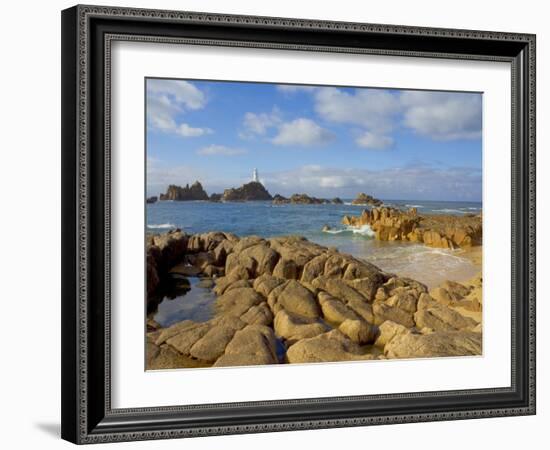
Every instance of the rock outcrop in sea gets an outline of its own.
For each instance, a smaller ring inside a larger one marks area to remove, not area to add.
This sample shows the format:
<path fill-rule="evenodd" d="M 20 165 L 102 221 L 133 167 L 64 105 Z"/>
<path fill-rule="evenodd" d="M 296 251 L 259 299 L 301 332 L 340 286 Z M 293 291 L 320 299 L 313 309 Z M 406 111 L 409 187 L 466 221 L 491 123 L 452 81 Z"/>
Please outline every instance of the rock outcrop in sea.
<path fill-rule="evenodd" d="M 359 193 L 355 199 L 352 202 L 353 205 L 363 205 L 380 206 L 384 203 L 381 200 L 377 199 L 370 195 L 363 193 Z"/>
<path fill-rule="evenodd" d="M 263 201 L 272 200 L 272 196 L 270 194 L 263 185 L 263 184 L 257 181 L 253 181 L 245 184 L 238 188 L 232 188 L 224 190 L 222 197 L 222 201 Z"/>
<path fill-rule="evenodd" d="M 151 196 L 146 199 L 146 203 L 148 204 L 152 204 L 157 202 L 158 198 L 157 196 Z"/>
<path fill-rule="evenodd" d="M 221 202 L 222 198 L 222 194 L 216 193 L 212 193 L 209 198 L 209 201 L 214 202 Z"/>
<path fill-rule="evenodd" d="M 168 276 L 200 276 L 215 281 L 216 304 L 214 317 L 204 322 L 185 320 L 164 328 L 149 319 L 147 338 L 147 369 L 162 369 L 182 367 L 251 365 L 471 355 L 480 355 L 482 348 L 481 323 L 481 277 L 464 284 L 449 282 L 429 292 L 426 286 L 414 280 L 381 271 L 378 267 L 332 248 L 324 247 L 297 236 L 279 237 L 268 239 L 252 236 L 240 238 L 230 233 L 218 232 L 189 235 L 177 229 L 166 234 L 149 236 L 147 247 L 147 276 L 148 308 L 153 311 L 158 294 Z"/>
<path fill-rule="evenodd" d="M 336 204 L 341 204 L 343 203 L 341 199 L 337 197 L 331 200 L 310 196 L 304 193 L 300 194 L 294 194 L 289 198 L 276 194 L 273 198 L 273 204 L 327 204 L 331 203 Z"/>
<path fill-rule="evenodd" d="M 396 208 L 382 207 L 370 210 L 366 209 L 358 216 L 343 216 L 342 224 L 354 227 L 360 227 L 368 224 L 374 232 L 376 239 L 384 241 L 406 241 L 423 243 L 431 247 L 446 248 L 467 248 L 482 244 L 482 220 L 481 215 L 465 215 L 461 216 L 445 215 L 419 215 L 414 207 L 406 212 Z"/>
<path fill-rule="evenodd" d="M 185 187 L 170 185 L 167 189 L 166 194 L 160 194 L 160 200 L 188 201 L 197 200 L 209 200 L 208 194 L 204 190 L 200 182 L 196 180 L 190 187 L 188 183 Z"/>

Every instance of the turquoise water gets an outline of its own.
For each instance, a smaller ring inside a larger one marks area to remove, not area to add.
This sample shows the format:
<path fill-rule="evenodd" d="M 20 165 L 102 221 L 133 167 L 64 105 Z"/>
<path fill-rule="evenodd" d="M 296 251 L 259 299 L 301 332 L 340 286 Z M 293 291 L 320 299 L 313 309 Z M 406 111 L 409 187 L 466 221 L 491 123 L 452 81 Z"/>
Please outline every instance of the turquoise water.
<path fill-rule="evenodd" d="M 254 235 L 269 237 L 293 234 L 305 236 L 307 239 L 325 246 L 335 246 L 341 251 L 372 262 L 386 271 L 414 278 L 433 287 L 446 279 L 460 281 L 474 276 L 479 271 L 467 259 L 460 257 L 460 252 L 428 248 L 422 245 L 407 243 L 382 242 L 374 240 L 372 232 L 368 227 L 358 230 L 347 229 L 340 223 L 343 215 L 358 215 L 364 207 L 351 205 L 349 201 L 339 205 L 273 205 L 269 202 L 217 203 L 198 201 L 184 202 L 165 201 L 147 205 L 147 231 L 153 233 L 161 233 L 177 227 L 190 234 L 219 230 L 234 233 L 239 236 Z M 481 203 L 471 202 L 400 201 L 396 200 L 385 201 L 385 205 L 405 208 L 416 207 L 419 213 L 442 214 L 451 214 L 480 213 Z M 328 232 L 321 231 L 326 224 L 332 229 Z"/>

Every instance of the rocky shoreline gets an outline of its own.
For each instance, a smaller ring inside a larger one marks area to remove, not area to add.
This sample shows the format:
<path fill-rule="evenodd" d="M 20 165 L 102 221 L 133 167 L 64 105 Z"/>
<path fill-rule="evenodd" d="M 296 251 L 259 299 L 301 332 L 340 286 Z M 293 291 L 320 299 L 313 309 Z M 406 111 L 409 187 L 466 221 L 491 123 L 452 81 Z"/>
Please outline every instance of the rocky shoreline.
<path fill-rule="evenodd" d="M 324 247 L 297 236 L 264 239 L 256 236 L 239 237 L 229 233 L 217 232 L 189 235 L 178 229 L 164 234 L 149 236 L 147 244 L 147 305 L 150 312 L 155 310 L 167 280 L 196 276 L 211 280 L 216 297 L 213 318 L 204 322 L 182 321 L 164 328 L 149 318 L 147 326 L 147 369 L 164 369 L 184 367 L 237 366 L 269 364 L 322 362 L 475 355 L 481 355 L 482 280 L 480 276 L 465 283 L 446 282 L 431 291 L 420 282 L 381 271 L 378 267 L 333 248 Z"/>
<path fill-rule="evenodd" d="M 342 224 L 354 227 L 369 226 L 375 234 L 376 239 L 384 241 L 405 241 L 422 243 L 432 247 L 453 249 L 458 248 L 470 248 L 482 244 L 482 215 L 466 214 L 462 216 L 446 215 L 419 215 L 415 207 L 405 211 L 389 207 L 380 207 L 370 210 L 366 209 L 358 216 L 343 216 Z"/>

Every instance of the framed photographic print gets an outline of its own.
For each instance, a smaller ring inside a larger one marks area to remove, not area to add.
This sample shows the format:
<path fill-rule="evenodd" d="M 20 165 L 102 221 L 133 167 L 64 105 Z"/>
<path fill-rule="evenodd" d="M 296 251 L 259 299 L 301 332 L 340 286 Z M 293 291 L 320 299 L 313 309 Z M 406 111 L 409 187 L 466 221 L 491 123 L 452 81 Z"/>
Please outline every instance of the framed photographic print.
<path fill-rule="evenodd" d="M 75 444 L 535 414 L 535 35 L 89 6 L 75 6 L 62 12 L 62 153 L 63 157 L 62 436 Z"/>

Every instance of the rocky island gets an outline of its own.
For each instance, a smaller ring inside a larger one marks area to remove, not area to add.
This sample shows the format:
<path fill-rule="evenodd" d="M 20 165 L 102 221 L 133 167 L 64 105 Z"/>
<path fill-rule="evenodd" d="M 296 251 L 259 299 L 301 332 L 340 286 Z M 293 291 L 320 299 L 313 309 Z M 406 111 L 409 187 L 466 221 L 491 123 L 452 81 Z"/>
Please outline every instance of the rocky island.
<path fill-rule="evenodd" d="M 276 194 L 273 198 L 273 204 L 327 204 L 331 203 L 336 204 L 341 204 L 343 203 L 341 199 L 337 197 L 331 200 L 310 196 L 304 193 L 300 194 L 294 194 L 289 198 Z"/>
<path fill-rule="evenodd" d="M 261 201 L 265 201 L 272 200 L 272 197 L 263 185 L 263 184 L 258 181 L 252 181 L 241 186 L 242 187 L 226 189 L 221 197 L 222 201 Z"/>
<path fill-rule="evenodd" d="M 148 322 L 146 360 L 148 369 L 297 363 L 448 356 L 480 355 L 482 351 L 481 317 L 482 303 L 480 276 L 465 283 L 447 282 L 431 291 L 423 284 L 411 279 L 384 272 L 374 265 L 333 248 L 324 247 L 297 236 L 279 237 L 266 239 L 255 236 L 239 237 L 231 233 L 217 232 L 189 235 L 178 229 L 164 234 L 149 236 L 147 244 L 147 289 L 148 311 L 154 311 L 163 288 L 172 277 L 199 277 L 212 281 L 215 300 L 211 319 L 203 321 L 184 320 L 164 328 L 150 318 Z"/>
<path fill-rule="evenodd" d="M 359 193 L 355 199 L 352 202 L 353 205 L 363 205 L 380 206 L 384 203 L 381 200 L 377 199 L 370 195 L 363 193 Z"/>
<path fill-rule="evenodd" d="M 188 183 L 185 187 L 173 185 L 169 185 L 165 194 L 160 194 L 160 200 L 186 201 L 201 200 L 209 200 L 208 194 L 204 190 L 200 182 L 196 180 L 190 187 Z"/>

